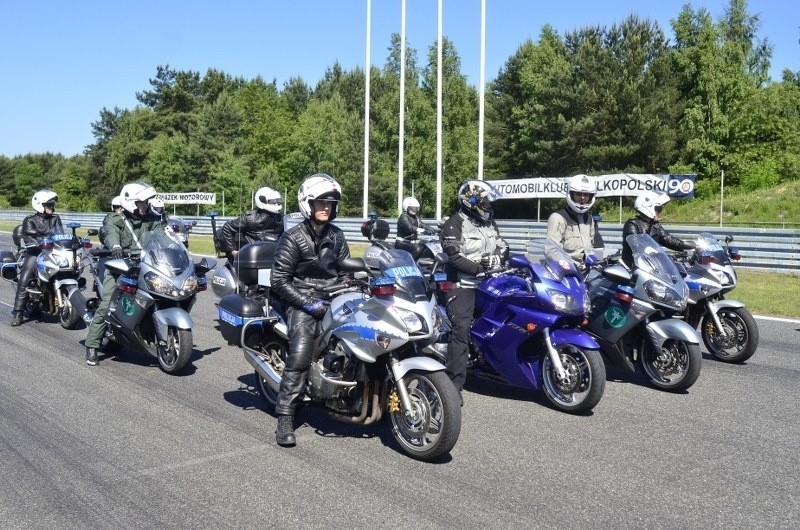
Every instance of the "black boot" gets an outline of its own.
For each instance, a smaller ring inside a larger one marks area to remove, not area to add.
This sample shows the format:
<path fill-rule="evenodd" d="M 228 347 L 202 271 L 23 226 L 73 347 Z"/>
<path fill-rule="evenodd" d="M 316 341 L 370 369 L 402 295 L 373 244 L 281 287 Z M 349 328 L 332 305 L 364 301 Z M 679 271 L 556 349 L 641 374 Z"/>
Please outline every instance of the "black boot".
<path fill-rule="evenodd" d="M 294 434 L 293 421 L 293 416 L 289 415 L 280 415 L 278 418 L 278 424 L 276 432 L 276 441 L 279 446 L 294 446 L 296 443 L 296 439 Z"/>
<path fill-rule="evenodd" d="M 86 347 L 86 364 L 90 366 L 94 366 L 98 365 L 99 361 L 98 360 L 97 349 L 92 347 Z"/>
<path fill-rule="evenodd" d="M 11 322 L 11 326 L 13 327 L 21 325 L 23 321 L 23 315 L 22 311 L 14 311 L 13 313 L 13 317 Z"/>

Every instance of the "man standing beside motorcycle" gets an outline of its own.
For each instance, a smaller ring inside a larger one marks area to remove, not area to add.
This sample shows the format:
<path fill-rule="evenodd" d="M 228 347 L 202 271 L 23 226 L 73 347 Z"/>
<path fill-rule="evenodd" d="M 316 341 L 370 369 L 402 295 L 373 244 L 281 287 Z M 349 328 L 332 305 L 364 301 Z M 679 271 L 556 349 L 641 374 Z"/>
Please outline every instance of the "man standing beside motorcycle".
<path fill-rule="evenodd" d="M 140 247 L 139 241 L 145 232 L 163 228 L 160 218 L 149 212 L 149 199 L 156 197 L 156 190 L 148 184 L 141 182 L 135 182 L 124 185 L 119 195 L 122 208 L 121 213 L 114 212 L 105 217 L 103 228 L 106 233 L 104 245 L 111 250 L 113 259 L 122 258 L 129 252 Z M 106 321 L 110 303 L 117 289 L 117 278 L 108 271 L 103 278 L 103 295 L 89 327 L 85 341 L 87 365 L 94 366 L 99 364 L 97 352 L 105 331 Z"/>
<path fill-rule="evenodd" d="M 35 273 L 37 256 L 39 252 L 39 239 L 49 236 L 55 233 L 63 233 L 63 227 L 60 217 L 54 213 L 58 197 L 56 193 L 48 189 L 41 189 L 33 195 L 31 203 L 36 213 L 25 217 L 22 224 L 22 240 L 26 250 L 17 283 L 17 290 L 12 312 L 13 316 L 10 326 L 18 326 L 22 324 L 25 307 L 28 299 L 27 286 Z"/>
<path fill-rule="evenodd" d="M 623 226 L 622 251 L 621 259 L 627 267 L 632 268 L 634 264 L 631 250 L 626 240 L 627 236 L 634 234 L 648 234 L 660 245 L 673 250 L 686 250 L 695 248 L 695 244 L 673 236 L 663 228 L 660 222 L 663 207 L 671 198 L 666 194 L 659 194 L 649 189 L 639 194 L 633 204 L 637 215 L 629 219 Z"/>
<path fill-rule="evenodd" d="M 277 238 L 283 233 L 282 199 L 278 192 L 268 187 L 262 187 L 255 192 L 254 202 L 256 209 L 247 211 L 236 218 L 225 223 L 220 232 L 221 237 L 220 246 L 230 260 L 235 257 L 241 247 L 248 243 L 259 241 L 271 236 Z"/>
<path fill-rule="evenodd" d="M 597 259 L 594 250 L 597 234 L 596 224 L 590 212 L 595 200 L 597 189 L 595 181 L 587 175 L 579 174 L 570 178 L 568 183 L 565 206 L 548 217 L 547 238 L 557 243 L 572 257 L 579 269 L 597 264 Z"/>
<path fill-rule="evenodd" d="M 396 248 L 406 250 L 413 254 L 416 250 L 416 242 L 419 234 L 435 234 L 434 230 L 423 223 L 419 217 L 420 203 L 415 197 L 406 197 L 402 204 L 403 212 L 397 220 Z"/>
<path fill-rule="evenodd" d="M 275 411 L 278 418 L 276 441 L 279 446 L 293 446 L 296 442 L 293 423 L 297 405 L 301 400 L 311 362 L 313 343 L 318 321 L 326 314 L 327 306 L 315 294 L 315 288 L 337 283 L 341 275 L 340 263 L 351 255 L 343 231 L 330 222 L 336 218 L 342 187 L 328 174 L 318 173 L 307 178 L 300 186 L 298 192 L 298 205 L 304 220 L 283 233 L 275 250 L 271 280 L 272 292 L 283 300 L 287 307 L 286 312 L 289 340 L 289 350 L 282 375 Z"/>
<path fill-rule="evenodd" d="M 485 272 L 499 267 L 508 258 L 509 246 L 501 237 L 493 217 L 492 202 L 499 198 L 498 192 L 489 183 L 479 180 L 469 180 L 460 185 L 458 192 L 458 209 L 444 224 L 440 235 L 443 251 L 449 256 L 446 268 L 448 280 L 454 283 L 455 288 L 446 293 L 445 307 L 452 326 L 446 364 L 446 372 L 460 393 L 465 384 L 469 352 L 469 335 L 475 307 L 475 291 Z"/>

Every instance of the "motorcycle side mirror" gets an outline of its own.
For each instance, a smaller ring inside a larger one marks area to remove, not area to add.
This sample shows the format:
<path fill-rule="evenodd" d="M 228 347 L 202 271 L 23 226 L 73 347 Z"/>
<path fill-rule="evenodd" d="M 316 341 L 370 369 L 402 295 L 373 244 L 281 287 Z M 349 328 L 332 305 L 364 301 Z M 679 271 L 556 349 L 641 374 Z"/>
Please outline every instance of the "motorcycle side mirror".
<path fill-rule="evenodd" d="M 731 235 L 726 235 L 725 240 L 726 244 L 729 243 L 734 240 L 733 236 Z"/>
<path fill-rule="evenodd" d="M 617 264 L 608 267 L 602 270 L 602 275 L 612 281 L 619 283 L 628 283 L 631 279 L 631 275 L 629 271 L 622 265 Z"/>
<path fill-rule="evenodd" d="M 364 272 L 368 272 L 369 270 L 368 266 L 363 258 L 354 257 L 350 257 L 345 259 L 340 262 L 340 267 L 343 272 L 349 273 Z"/>
<path fill-rule="evenodd" d="M 204 257 L 197 263 L 195 263 L 195 272 L 199 277 L 205 274 L 209 271 L 215 268 L 217 263 L 216 260 Z"/>
<path fill-rule="evenodd" d="M 441 252 L 434 254 L 434 258 L 435 262 L 441 265 L 444 265 L 448 263 L 449 259 L 446 253 L 442 252 Z"/>
<path fill-rule="evenodd" d="M 88 229 L 87 234 L 87 235 L 92 236 L 96 236 L 99 234 L 99 230 L 94 228 Z"/>

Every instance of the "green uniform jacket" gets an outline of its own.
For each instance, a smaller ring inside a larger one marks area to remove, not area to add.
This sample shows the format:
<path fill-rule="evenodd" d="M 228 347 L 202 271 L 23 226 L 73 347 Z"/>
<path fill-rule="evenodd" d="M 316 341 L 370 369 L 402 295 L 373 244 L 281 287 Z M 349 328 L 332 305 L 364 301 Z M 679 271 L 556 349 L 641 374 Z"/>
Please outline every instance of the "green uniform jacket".
<path fill-rule="evenodd" d="M 138 247 L 131 232 L 126 226 L 126 216 L 124 213 L 118 213 L 114 212 L 106 216 L 103 223 L 103 229 L 106 234 L 104 243 L 107 248 L 111 249 L 115 246 L 119 246 L 124 250 L 129 250 Z M 144 218 L 138 219 L 131 217 L 127 217 L 127 219 L 137 238 L 141 241 L 142 234 L 155 229 L 163 230 L 163 224 L 160 218 L 149 213 Z"/>

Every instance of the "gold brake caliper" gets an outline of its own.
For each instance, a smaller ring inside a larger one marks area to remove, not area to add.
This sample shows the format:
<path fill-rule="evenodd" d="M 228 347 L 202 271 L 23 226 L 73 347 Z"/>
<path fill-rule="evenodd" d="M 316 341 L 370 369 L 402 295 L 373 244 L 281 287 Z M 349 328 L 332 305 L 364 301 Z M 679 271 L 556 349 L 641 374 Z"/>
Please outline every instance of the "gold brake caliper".
<path fill-rule="evenodd" d="M 388 407 L 390 413 L 396 413 L 400 412 L 400 400 L 398 396 L 396 391 L 392 391 L 392 392 L 389 396 L 389 400 Z"/>

